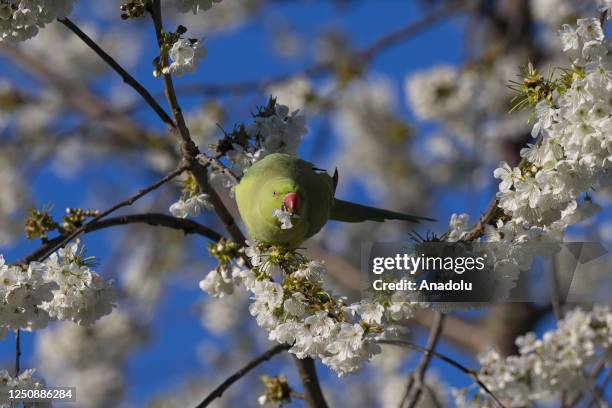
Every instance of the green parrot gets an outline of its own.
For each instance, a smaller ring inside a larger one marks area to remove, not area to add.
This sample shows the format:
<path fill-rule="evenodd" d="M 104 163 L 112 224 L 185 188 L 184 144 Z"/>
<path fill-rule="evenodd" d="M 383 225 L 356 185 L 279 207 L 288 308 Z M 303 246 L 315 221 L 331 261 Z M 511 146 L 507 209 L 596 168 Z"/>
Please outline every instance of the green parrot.
<path fill-rule="evenodd" d="M 239 212 L 251 238 L 265 243 L 295 248 L 322 229 L 329 219 L 345 222 L 382 221 L 392 219 L 403 220 L 417 223 L 421 220 L 435 221 L 430 218 L 404 214 L 348 202 L 334 197 L 338 178 L 337 171 L 331 176 L 316 167 L 311 163 L 288 154 L 276 153 L 267 156 L 250 167 L 234 190 Z M 284 229 L 279 219 L 275 214 L 276 210 L 283 210 L 290 218 L 292 226 Z"/>

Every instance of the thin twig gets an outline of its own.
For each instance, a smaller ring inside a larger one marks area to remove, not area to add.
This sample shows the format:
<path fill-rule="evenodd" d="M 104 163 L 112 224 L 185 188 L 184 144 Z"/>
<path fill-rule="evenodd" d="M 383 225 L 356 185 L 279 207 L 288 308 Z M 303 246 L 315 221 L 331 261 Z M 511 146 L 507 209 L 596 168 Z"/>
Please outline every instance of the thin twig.
<path fill-rule="evenodd" d="M 423 354 L 414 372 L 410 377 L 404 396 L 400 405 L 400 407 L 414 407 L 418 402 L 421 395 L 426 371 L 433 355 L 429 352 Z M 441 334 L 444 320 L 444 315 L 438 311 L 434 315 L 428 339 L 426 345 L 426 350 L 435 350 Z"/>
<path fill-rule="evenodd" d="M 600 403 L 608 386 L 608 385 L 612 379 L 612 372 L 608 372 L 602 383 L 600 387 L 597 388 L 593 394 L 592 398 L 587 407 L 587 408 L 591 408 L 593 406 L 597 403 Z M 608 407 L 608 404 L 604 405 Z"/>
<path fill-rule="evenodd" d="M 505 407 L 501 402 L 488 388 L 480 379 L 476 370 L 470 369 L 453 359 L 433 350 L 429 350 L 416 344 L 401 340 L 378 340 L 377 343 L 380 344 L 392 345 L 411 349 L 423 353 L 429 353 L 440 360 L 443 361 L 469 376 L 473 379 L 476 383 L 498 406 L 503 408 Z"/>
<path fill-rule="evenodd" d="M 462 240 L 467 241 L 472 241 L 478 238 L 483 235 L 485 227 L 494 217 L 498 209 L 498 201 L 495 197 L 490 203 L 486 210 L 481 216 L 475 226 L 463 235 Z"/>
<path fill-rule="evenodd" d="M 429 396 L 429 401 L 433 406 L 435 408 L 443 408 L 443 406 L 436 395 L 432 388 L 427 384 L 423 384 L 423 387 L 427 392 Z"/>
<path fill-rule="evenodd" d="M 123 207 L 129 206 L 142 197 L 158 188 L 167 182 L 175 178 L 186 170 L 186 166 L 181 166 L 163 178 L 149 186 L 139 191 L 135 194 L 127 199 L 120 202 L 94 217 L 87 223 L 73 231 L 60 241 L 46 249 L 36 260 L 40 262 L 45 259 L 58 249 L 62 247 L 86 230 L 90 224 L 93 224 L 115 211 Z"/>
<path fill-rule="evenodd" d="M 421 19 L 411 23 L 406 26 L 391 32 L 383 36 L 357 54 L 364 61 L 369 61 L 384 51 L 400 43 L 406 39 L 414 36 L 433 26 L 433 25 L 455 13 L 470 2 L 463 0 L 454 0 L 446 2 L 423 17 Z"/>
<path fill-rule="evenodd" d="M 16 329 L 18 330 L 15 330 L 15 377 L 19 376 L 20 370 L 20 358 L 22 353 L 21 352 L 21 333 L 20 329 Z"/>
<path fill-rule="evenodd" d="M 225 380 L 208 395 L 196 408 L 205 408 L 214 400 L 221 397 L 226 390 L 234 383 L 260 364 L 268 360 L 277 354 L 290 348 L 290 345 L 277 345 L 257 357 L 241 368 Z"/>
<path fill-rule="evenodd" d="M 165 111 L 143 85 L 141 84 L 130 74 L 114 59 L 107 53 L 92 39 L 67 17 L 57 20 L 61 23 L 75 34 L 99 56 L 116 72 L 120 75 L 124 82 L 133 88 L 156 113 L 162 120 L 171 127 L 175 128 L 176 125 Z"/>
<path fill-rule="evenodd" d="M 596 382 L 598 377 L 604 369 L 606 365 L 605 363 L 606 361 L 605 357 L 601 357 L 594 366 L 591 372 L 590 377 L 591 381 Z M 585 394 L 581 391 L 576 393 L 572 399 L 568 402 L 567 406 L 570 408 L 576 406 Z"/>
<path fill-rule="evenodd" d="M 160 213 L 145 213 L 141 214 L 133 214 L 114 217 L 86 224 L 83 234 L 115 226 L 139 223 L 155 226 L 160 226 L 180 230 L 187 234 L 197 234 L 206 237 L 213 241 L 219 241 L 223 236 L 210 228 L 190 219 L 183 219 Z M 41 246 L 25 258 L 17 262 L 19 264 L 26 264 L 39 259 L 52 248 L 56 246 L 65 240 L 69 234 L 63 234 L 52 239 Z"/>

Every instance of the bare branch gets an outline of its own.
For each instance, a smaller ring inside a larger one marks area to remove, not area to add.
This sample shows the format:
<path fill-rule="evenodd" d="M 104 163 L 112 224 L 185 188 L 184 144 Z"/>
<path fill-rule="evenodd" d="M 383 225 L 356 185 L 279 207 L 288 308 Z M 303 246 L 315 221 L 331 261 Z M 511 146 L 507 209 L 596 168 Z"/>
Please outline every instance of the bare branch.
<path fill-rule="evenodd" d="M 420 398 L 424 381 L 425 373 L 433 356 L 431 352 L 425 352 L 422 356 L 414 372 L 409 379 L 403 399 L 400 407 L 406 406 L 411 408 L 417 405 Z M 443 327 L 444 315 L 439 311 L 434 314 L 429 336 L 425 349 L 433 351 L 437 345 Z"/>
<path fill-rule="evenodd" d="M 234 241 L 241 243 L 245 241 L 245 237 L 236 224 L 231 214 L 226 208 L 218 194 L 210 184 L 208 178 L 207 167 L 198 162 L 199 150 L 191 138 L 189 130 L 185 122 L 176 94 L 173 83 L 171 74 L 163 74 L 164 85 L 167 98 L 177 125 L 177 129 L 181 144 L 181 153 L 183 158 L 187 163 L 191 172 L 202 190 L 209 194 L 209 199 L 213 206 L 216 213 Z M 154 0 L 151 9 L 151 13 L 155 28 L 156 35 L 159 45 L 161 45 L 163 28 L 160 0 Z M 162 67 L 167 65 L 167 56 L 162 56 Z"/>
<path fill-rule="evenodd" d="M 26 263 L 36 260 L 41 262 L 58 249 L 62 247 L 82 233 L 92 224 L 93 224 L 115 211 L 123 207 L 129 206 L 142 197 L 158 188 L 167 182 L 173 179 L 186 170 L 186 166 L 182 166 L 177 169 L 158 181 L 147 187 L 139 191 L 135 194 L 127 199 L 120 202 L 103 212 L 94 217 L 90 221 L 66 236 L 53 245 L 51 245 L 42 252 L 34 259 L 26 258 Z"/>
<path fill-rule="evenodd" d="M 123 81 L 135 90 L 166 124 L 167 124 L 174 129 L 176 125 L 165 111 L 143 85 L 142 85 L 130 74 L 114 59 L 108 54 L 92 39 L 67 17 L 57 20 L 61 23 L 75 34 L 99 56 L 116 72 L 122 77 Z"/>
<path fill-rule="evenodd" d="M 467 241 L 472 241 L 478 238 L 483 235 L 485 227 L 494 217 L 498 209 L 498 201 L 495 197 L 491 202 L 474 227 L 468 231 L 466 233 L 462 238 L 462 240 Z"/>
<path fill-rule="evenodd" d="M 429 13 L 420 19 L 405 26 L 395 31 L 393 31 L 381 37 L 369 46 L 364 49 L 358 54 L 361 59 L 368 62 L 383 52 L 407 39 L 412 37 L 422 32 L 448 17 L 454 14 L 466 6 L 467 1 L 463 0 L 454 0 L 445 2 L 440 6 Z"/>
<path fill-rule="evenodd" d="M 145 213 L 125 215 L 106 219 L 86 224 L 83 233 L 87 233 L 115 226 L 139 223 L 147 224 L 153 226 L 160 226 L 180 230 L 187 234 L 197 234 L 208 238 L 213 241 L 219 241 L 223 236 L 217 232 L 193 220 L 179 218 L 164 214 L 158 213 Z M 25 264 L 39 259 L 52 248 L 59 244 L 68 237 L 68 234 L 63 234 L 51 240 L 40 247 L 25 258 L 17 262 L 20 264 Z"/>
<path fill-rule="evenodd" d="M 196 408 L 205 408 L 216 399 L 221 397 L 226 390 L 234 383 L 260 364 L 268 360 L 277 354 L 288 349 L 290 345 L 277 345 L 257 357 L 238 370 L 224 381 L 209 394 Z"/>
<path fill-rule="evenodd" d="M 397 346 L 411 349 L 423 353 L 429 353 L 440 360 L 443 361 L 459 370 L 472 378 L 483 391 L 492 398 L 499 407 L 505 407 L 501 402 L 488 388 L 479 378 L 477 370 L 470 369 L 453 359 L 434 350 L 427 349 L 416 344 L 401 340 L 378 340 L 377 343 Z"/>

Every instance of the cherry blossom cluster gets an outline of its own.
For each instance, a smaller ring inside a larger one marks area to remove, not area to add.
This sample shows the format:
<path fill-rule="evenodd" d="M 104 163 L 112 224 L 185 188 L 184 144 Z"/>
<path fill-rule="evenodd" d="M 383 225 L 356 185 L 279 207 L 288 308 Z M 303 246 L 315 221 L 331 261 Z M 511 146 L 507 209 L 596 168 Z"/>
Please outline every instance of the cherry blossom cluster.
<path fill-rule="evenodd" d="M 255 116 L 252 124 L 240 127 L 235 133 L 232 142 L 232 149 L 228 151 L 227 156 L 232 164 L 232 168 L 237 174 L 241 174 L 254 163 L 269 154 L 274 153 L 282 153 L 295 154 L 302 137 L 307 133 L 306 120 L 299 110 L 291 111 L 287 106 L 277 103 L 275 99 L 271 99 L 266 107 L 261 109 Z"/>
<path fill-rule="evenodd" d="M 23 41 L 33 37 L 37 34 L 39 29 L 59 18 L 67 16 L 71 11 L 75 0 L 0 0 L 0 41 L 10 41 L 12 42 Z"/>
<path fill-rule="evenodd" d="M 112 312 L 116 299 L 116 293 L 112 280 L 107 281 L 87 266 L 87 260 L 82 258 L 82 253 L 79 249 L 79 242 L 73 242 L 50 256 L 45 263 L 45 280 L 59 284 L 59 289 L 55 292 L 52 300 L 43 304 L 43 308 L 48 311 L 51 317 L 60 320 L 70 321 L 85 326 L 91 326 L 100 318 Z"/>
<path fill-rule="evenodd" d="M 116 294 L 112 281 L 107 281 L 89 268 L 78 247 L 77 241 L 53 254 L 44 262 L 32 262 L 26 266 L 7 265 L 0 254 L 0 334 L 4 335 L 9 330 L 21 329 L 29 331 L 46 327 L 51 319 L 70 321 L 88 327 L 101 317 L 111 312 L 116 298 Z"/>
<path fill-rule="evenodd" d="M 46 385 L 44 380 L 34 377 L 35 369 L 29 369 L 22 372 L 16 377 L 11 376 L 7 370 L 0 370 L 0 406 L 5 407 L 9 407 L 16 406 L 15 400 L 9 400 L 9 390 L 29 390 L 44 389 Z M 50 402 L 37 402 L 33 406 L 39 407 L 43 408 L 52 406 Z M 26 404 L 26 406 L 31 406 L 31 404 Z"/>
<path fill-rule="evenodd" d="M 546 332 L 539 340 L 533 332 L 517 338 L 516 343 L 520 352 L 517 356 L 501 357 L 495 350 L 488 351 L 478 356 L 481 367 L 478 372 L 478 377 L 490 390 L 497 397 L 510 407 L 530 406 L 536 401 L 558 396 L 562 392 L 585 392 L 589 394 L 595 391 L 594 379 L 587 370 L 601 357 L 608 365 L 612 360 L 612 313 L 608 307 L 595 307 L 590 313 L 579 309 L 572 311 L 563 319 L 558 322 L 558 329 Z M 470 406 L 467 398 L 468 388 L 456 393 L 459 406 Z"/>
<path fill-rule="evenodd" d="M 43 307 L 43 303 L 52 301 L 54 297 L 53 291 L 59 288 L 57 282 L 45 280 L 45 265 L 40 263 L 32 263 L 26 267 L 7 265 L 4 259 L 0 254 L 0 337 L 4 337 L 9 329 L 31 330 L 46 327 L 50 318 L 48 311 Z"/>
<path fill-rule="evenodd" d="M 566 24 L 560 34 L 565 48 L 574 58 L 574 64 L 570 73 L 566 74 L 572 82 L 570 86 L 560 94 L 555 93 L 552 100 L 540 100 L 536 106 L 537 119 L 532 132 L 533 136 L 541 135 L 541 140 L 522 150 L 523 165 L 512 169 L 505 162 L 493 175 L 502 180 L 498 195 L 500 208 L 518 225 L 530 225 L 545 227 L 572 217 L 576 211 L 576 202 L 582 193 L 602 185 L 612 166 L 612 136 L 610 131 L 612 124 L 610 100 L 612 93 L 612 72 L 609 46 L 605 43 L 602 29 L 597 19 L 580 19 L 576 29 Z"/>
<path fill-rule="evenodd" d="M 221 298 L 234 293 L 235 280 L 240 274 L 242 269 L 244 269 L 244 259 L 238 256 L 238 252 L 239 247 L 231 241 L 220 240 L 218 243 L 209 245 L 209 252 L 212 257 L 218 260 L 218 267 L 210 271 L 204 279 L 199 284 L 201 289 L 214 297 Z"/>
<path fill-rule="evenodd" d="M 412 317 L 414 305 L 394 295 L 385 297 L 381 296 L 347 305 L 345 298 L 335 296 L 323 288 L 323 280 L 327 270 L 322 262 L 309 260 L 297 252 L 281 247 L 276 247 L 249 240 L 243 254 L 249 258 L 252 268 L 246 268 L 242 262 L 234 262 L 231 266 L 227 264 L 210 272 L 200 284 L 201 288 L 213 296 L 221 297 L 233 293 L 235 285 L 243 286 L 253 295 L 249 310 L 259 326 L 267 330 L 270 340 L 292 345 L 289 351 L 299 358 L 318 358 L 341 376 L 360 368 L 362 364 L 381 351 L 375 341 L 398 332 L 398 326 L 393 323 Z"/>
<path fill-rule="evenodd" d="M 592 18 L 579 20 L 576 28 L 564 24 L 560 34 L 565 49 L 573 58 L 573 67 L 562 71 L 561 77 L 555 81 L 545 79 L 530 67 L 526 84 L 538 83 L 536 87 L 525 85 L 525 102 L 535 104 L 535 120 L 532 135 L 538 139 L 520 152 L 522 161 L 516 168 L 502 162 L 493 175 L 501 180 L 497 197 L 502 214 L 494 217 L 494 225 L 485 225 L 485 241 L 509 243 L 500 258 L 498 266 L 507 274 L 514 276 L 531 265 L 535 248 L 543 248 L 532 243 L 552 243 L 560 241 L 568 225 L 577 223 L 593 215 L 599 208 L 586 193 L 590 190 L 609 185 L 612 157 L 612 111 L 610 101 L 612 97 L 612 74 L 610 53 L 599 20 Z M 469 228 L 467 214 L 452 217 L 450 237 L 454 240 L 460 240 Z"/>
<path fill-rule="evenodd" d="M 561 81 L 565 83 L 565 87 L 559 87 L 537 103 L 535 110 L 536 118 L 532 134 L 539 137 L 538 141 L 521 150 L 522 161 L 520 165 L 513 168 L 504 163 L 494 172 L 494 176 L 501 180 L 497 196 L 504 215 L 496 221 L 496 226 L 487 226 L 487 240 L 510 242 L 523 249 L 512 257 L 530 263 L 529 251 L 525 251 L 529 242 L 559 240 L 567 226 L 578 222 L 592 215 L 598 208 L 588 196 L 581 199 L 589 190 L 608 185 L 612 159 L 612 111 L 610 102 L 612 95 L 612 72 L 609 46 L 606 42 L 598 19 L 580 19 L 576 29 L 566 24 L 562 29 L 561 36 L 565 49 L 574 57 L 572 69 L 564 71 Z"/>

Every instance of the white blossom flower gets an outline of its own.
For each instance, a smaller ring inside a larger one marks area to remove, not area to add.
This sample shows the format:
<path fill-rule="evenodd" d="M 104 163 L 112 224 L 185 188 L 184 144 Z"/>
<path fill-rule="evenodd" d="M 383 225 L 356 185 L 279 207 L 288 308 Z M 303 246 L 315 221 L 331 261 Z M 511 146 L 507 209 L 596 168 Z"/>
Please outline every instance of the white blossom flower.
<path fill-rule="evenodd" d="M 451 230 L 449 234 L 447 239 L 452 242 L 460 240 L 463 236 L 469 229 L 469 214 L 463 213 L 465 214 L 452 214 L 451 219 L 449 223 Z"/>
<path fill-rule="evenodd" d="M 326 272 L 325 264 L 321 261 L 309 261 L 305 267 L 299 269 L 293 273 L 294 276 L 305 279 L 317 282 L 322 280 L 323 276 Z"/>
<path fill-rule="evenodd" d="M 232 294 L 234 290 L 234 283 L 230 272 L 225 268 L 217 268 L 210 271 L 204 279 L 200 281 L 199 285 L 200 289 L 214 297 L 222 297 Z"/>
<path fill-rule="evenodd" d="M 360 315 L 363 320 L 364 321 L 369 324 L 381 324 L 383 316 L 385 309 L 381 304 L 374 301 L 363 300 L 358 303 L 351 305 L 350 308 Z"/>
<path fill-rule="evenodd" d="M 283 305 L 283 309 L 288 313 L 299 318 L 303 316 L 306 311 L 307 305 L 305 296 L 301 293 L 297 292 L 292 294 L 289 298 L 284 301 Z"/>
<path fill-rule="evenodd" d="M 204 209 L 213 209 L 213 205 L 209 200 L 209 194 L 204 193 L 185 199 L 180 199 L 169 207 L 169 210 L 172 215 L 179 218 L 186 218 L 190 216 L 196 216 L 200 214 Z"/>
<path fill-rule="evenodd" d="M 534 125 L 531 133 L 532 137 L 537 137 L 540 133 L 542 129 L 546 129 L 550 128 L 558 113 L 556 109 L 552 108 L 547 101 L 541 101 L 535 106 L 536 113 L 538 120 Z"/>
<path fill-rule="evenodd" d="M 578 50 L 580 45 L 580 39 L 577 32 L 571 25 L 567 24 L 563 24 L 562 29 L 558 32 L 562 43 L 564 53 L 571 50 Z"/>
<path fill-rule="evenodd" d="M 495 169 L 493 173 L 494 177 L 501 180 L 499 187 L 499 192 L 505 192 L 509 191 L 516 181 L 520 180 L 521 174 L 520 169 L 516 168 L 511 168 L 506 162 L 501 162 L 499 168 Z"/>
<path fill-rule="evenodd" d="M 173 74 L 179 76 L 186 72 L 190 72 L 194 71 L 200 58 L 206 57 L 207 51 L 203 44 L 203 40 L 182 39 L 178 39 L 173 45 L 169 52 L 169 56 L 172 61 L 170 65 L 163 68 L 162 72 L 165 74 Z"/>
<path fill-rule="evenodd" d="M 294 215 L 287 211 L 283 209 L 274 209 L 272 213 L 272 215 L 276 218 L 277 218 L 281 225 L 280 226 L 282 230 L 294 228 L 293 227 L 292 220 L 291 220 Z"/>
<path fill-rule="evenodd" d="M 587 18 L 583 19 L 577 19 L 577 32 L 583 42 L 596 41 L 601 42 L 604 38 L 604 34 L 600 23 L 598 19 L 594 18 Z"/>

